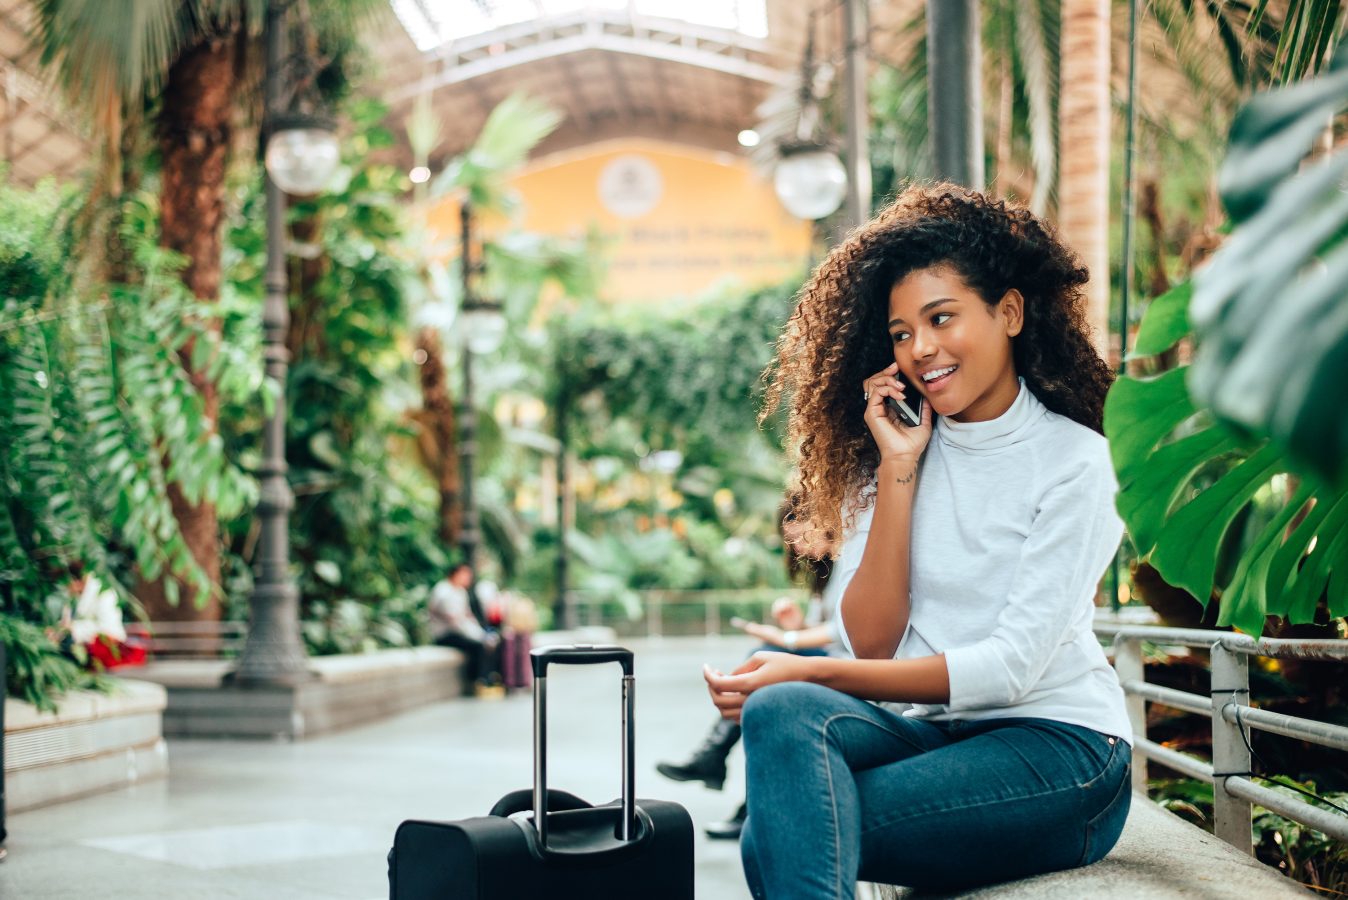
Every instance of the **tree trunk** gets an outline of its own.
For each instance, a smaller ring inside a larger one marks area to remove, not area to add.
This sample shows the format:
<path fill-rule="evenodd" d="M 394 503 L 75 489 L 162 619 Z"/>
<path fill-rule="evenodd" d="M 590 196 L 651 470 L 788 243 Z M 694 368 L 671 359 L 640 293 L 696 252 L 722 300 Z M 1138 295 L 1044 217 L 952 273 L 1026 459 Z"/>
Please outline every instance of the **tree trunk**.
<path fill-rule="evenodd" d="M 217 300 L 220 288 L 224 184 L 231 133 L 235 79 L 234 41 L 222 35 L 186 49 L 169 69 L 159 116 L 159 144 L 162 160 L 161 213 L 161 244 L 185 255 L 187 263 L 181 277 L 190 291 L 204 302 Z M 163 581 L 142 585 L 140 595 L 150 619 L 215 621 L 221 618 L 219 529 L 214 503 L 189 504 L 177 483 L 167 487 L 171 506 L 187 546 L 214 586 L 211 596 L 188 602 L 192 595 L 184 584 L 179 605 L 168 604 Z M 219 403 L 216 386 L 190 364 L 191 345 L 182 351 L 181 362 L 202 399 L 206 416 L 213 424 L 218 418 Z"/>
<path fill-rule="evenodd" d="M 425 326 L 417 334 L 417 349 L 425 356 L 421 363 L 420 376 L 424 409 L 419 417 L 421 432 L 419 444 L 424 461 L 437 480 L 440 501 L 438 537 L 449 548 L 458 544 L 461 528 L 460 480 L 454 408 L 448 385 L 448 374 L 444 365 L 442 341 L 436 328 Z"/>
<path fill-rule="evenodd" d="M 1092 337 L 1102 357 L 1108 358 L 1110 276 L 1108 254 L 1110 85 L 1109 0 L 1062 0 L 1061 17 L 1059 228 L 1066 241 L 1080 256 L 1092 276 L 1087 290 Z"/>

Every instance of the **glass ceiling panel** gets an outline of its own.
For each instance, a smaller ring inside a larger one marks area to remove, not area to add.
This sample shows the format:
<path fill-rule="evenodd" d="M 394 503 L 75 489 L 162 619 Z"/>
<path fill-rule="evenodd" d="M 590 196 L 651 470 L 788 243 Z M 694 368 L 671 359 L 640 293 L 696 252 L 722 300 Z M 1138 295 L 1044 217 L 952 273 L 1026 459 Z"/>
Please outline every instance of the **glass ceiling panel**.
<path fill-rule="evenodd" d="M 629 11 L 637 15 L 679 20 L 694 24 L 736 31 L 751 37 L 763 38 L 767 36 L 766 0 L 389 0 L 393 10 L 419 49 L 425 52 L 451 41 L 534 19 L 590 11 Z"/>

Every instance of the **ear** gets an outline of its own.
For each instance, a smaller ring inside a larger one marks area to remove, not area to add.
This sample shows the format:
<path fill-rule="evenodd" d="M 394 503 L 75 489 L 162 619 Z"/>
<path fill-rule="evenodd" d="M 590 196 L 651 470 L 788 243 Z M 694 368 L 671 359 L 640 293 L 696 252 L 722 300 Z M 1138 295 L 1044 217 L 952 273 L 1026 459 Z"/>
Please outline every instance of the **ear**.
<path fill-rule="evenodd" d="M 998 310 L 1004 320 L 1008 337 L 1014 337 L 1021 332 L 1024 322 L 1024 300 L 1022 295 L 1017 289 L 1010 289 L 1003 297 L 998 305 Z"/>

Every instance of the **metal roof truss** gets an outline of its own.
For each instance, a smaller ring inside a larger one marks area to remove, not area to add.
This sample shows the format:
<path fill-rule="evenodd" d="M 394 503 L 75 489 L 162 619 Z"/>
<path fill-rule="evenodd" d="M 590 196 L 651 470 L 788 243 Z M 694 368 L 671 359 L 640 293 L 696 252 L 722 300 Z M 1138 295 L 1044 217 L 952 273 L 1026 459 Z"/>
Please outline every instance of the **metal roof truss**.
<path fill-rule="evenodd" d="M 432 73 L 390 94 L 394 102 L 517 66 L 584 51 L 596 50 L 664 60 L 733 75 L 768 84 L 781 84 L 788 76 L 771 64 L 771 47 L 764 41 L 724 30 L 707 28 L 671 20 L 591 12 L 508 26 L 461 40 L 437 53 Z"/>

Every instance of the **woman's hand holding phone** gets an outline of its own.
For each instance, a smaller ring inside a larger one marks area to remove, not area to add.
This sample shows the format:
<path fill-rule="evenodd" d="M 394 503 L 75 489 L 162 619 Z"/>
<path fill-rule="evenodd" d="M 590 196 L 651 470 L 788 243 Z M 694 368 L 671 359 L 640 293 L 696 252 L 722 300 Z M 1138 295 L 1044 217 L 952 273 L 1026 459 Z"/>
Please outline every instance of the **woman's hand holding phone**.
<path fill-rule="evenodd" d="M 932 433 L 932 415 L 929 404 L 921 402 L 921 422 L 915 428 L 903 423 L 899 414 L 893 411 L 887 400 L 904 400 L 911 408 L 923 399 L 916 389 L 902 380 L 897 363 L 893 363 L 864 381 L 863 390 L 866 396 L 865 420 L 879 448 L 882 460 L 906 458 L 915 463 L 924 451 Z"/>

